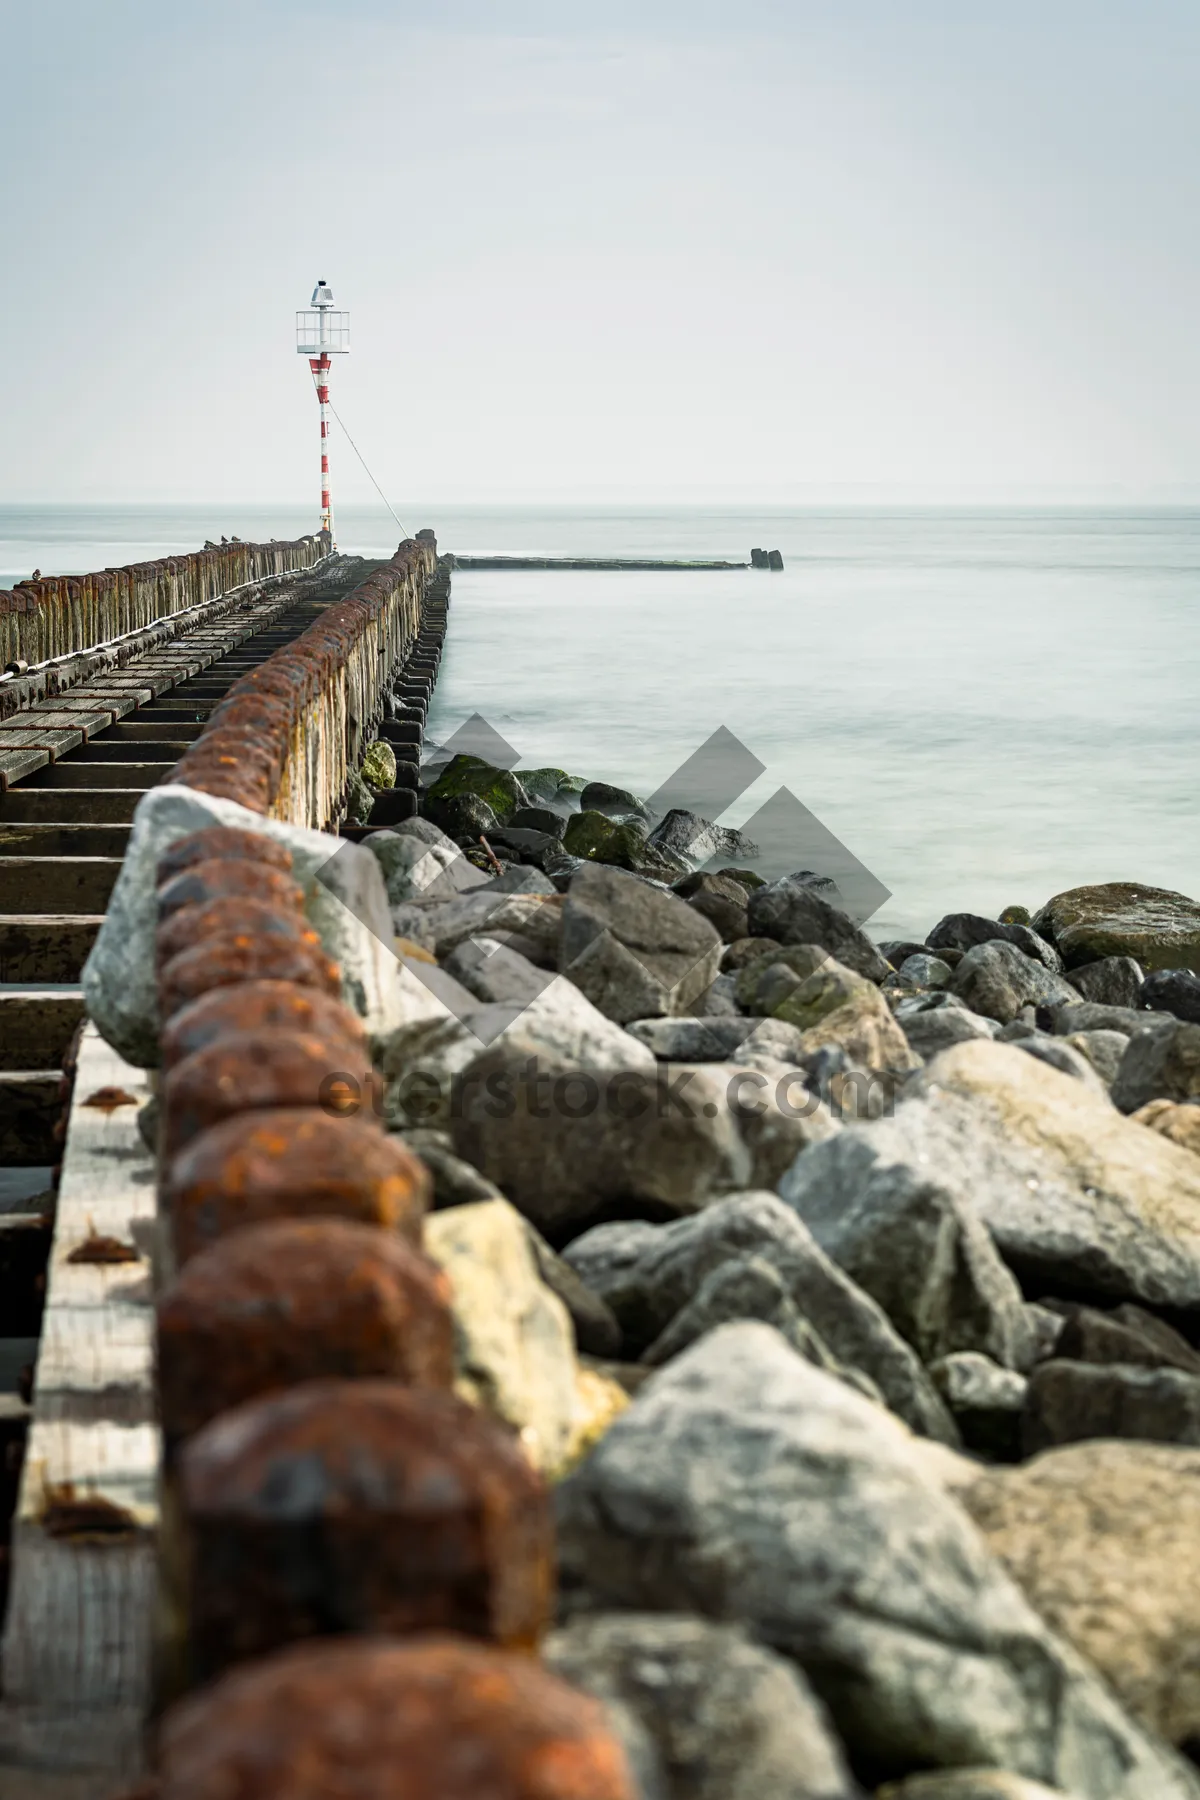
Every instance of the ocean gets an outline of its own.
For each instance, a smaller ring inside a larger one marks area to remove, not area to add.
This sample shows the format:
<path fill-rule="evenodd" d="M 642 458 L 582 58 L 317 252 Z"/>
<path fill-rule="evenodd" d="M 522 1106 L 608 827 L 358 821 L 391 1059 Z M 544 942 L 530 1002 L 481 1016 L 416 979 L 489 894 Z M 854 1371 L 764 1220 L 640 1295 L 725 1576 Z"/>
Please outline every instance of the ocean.
<path fill-rule="evenodd" d="M 1066 886 L 1129 879 L 1200 895 L 1200 851 L 1195 795 L 1200 745 L 1200 509 L 471 507 L 428 505 L 404 523 L 434 526 L 442 549 L 475 552 L 747 558 L 752 545 L 782 551 L 784 572 L 590 573 L 458 571 L 454 579 L 450 631 L 428 730 L 440 742 L 478 712 L 531 764 L 548 763 L 649 794 L 722 725 L 766 767 L 723 819 L 739 825 L 781 787 L 790 790 L 891 893 L 869 923 L 873 936 L 921 936 L 950 909 L 995 914 L 1010 902 L 1035 907 Z M 294 507 L 0 507 L 0 586 L 29 574 L 80 571 L 198 547 L 206 536 L 289 537 L 314 527 L 313 511 Z M 337 515 L 341 549 L 386 555 L 401 534 L 385 510 L 347 507 Z"/>

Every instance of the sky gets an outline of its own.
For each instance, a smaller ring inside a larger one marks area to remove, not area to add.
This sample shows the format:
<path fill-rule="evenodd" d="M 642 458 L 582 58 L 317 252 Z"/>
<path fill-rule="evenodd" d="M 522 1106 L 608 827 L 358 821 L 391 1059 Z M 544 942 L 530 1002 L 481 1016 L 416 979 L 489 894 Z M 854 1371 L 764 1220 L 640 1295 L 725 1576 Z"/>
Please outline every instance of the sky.
<path fill-rule="evenodd" d="M 1194 0 L 662 0 L 489 4 L 452 0 L 191 0 L 0 0 L 5 96 L 0 278 L 9 308 L 0 453 L 0 501 L 285 500 L 311 488 L 318 442 L 311 377 L 294 350 L 293 315 L 322 276 L 351 314 L 353 352 L 334 367 L 333 402 L 389 497 L 473 501 L 1059 497 L 1200 498 L 1200 137 L 1195 124 L 1200 14 Z M 335 437 L 336 492 L 346 501 L 373 497 L 340 432 Z"/>

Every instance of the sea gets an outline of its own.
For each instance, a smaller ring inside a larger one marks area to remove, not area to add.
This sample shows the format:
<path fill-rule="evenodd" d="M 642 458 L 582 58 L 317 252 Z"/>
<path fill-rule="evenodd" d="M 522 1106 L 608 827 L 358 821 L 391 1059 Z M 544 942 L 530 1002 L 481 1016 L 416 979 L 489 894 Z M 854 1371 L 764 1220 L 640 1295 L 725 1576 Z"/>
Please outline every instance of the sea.
<path fill-rule="evenodd" d="M 876 938 L 922 937 L 945 912 L 1039 905 L 1067 887 L 1119 879 L 1200 894 L 1197 788 L 1200 759 L 1200 508 L 471 506 L 427 504 L 403 519 L 406 531 L 432 525 L 442 548 L 459 553 L 747 559 L 752 546 L 781 551 L 783 571 L 643 572 L 456 572 L 449 630 L 428 736 L 445 743 L 474 718 L 486 720 L 527 767 L 546 763 L 650 795 L 722 727 L 763 766 L 720 821 L 741 826 L 783 789 L 888 893 L 868 923 Z M 300 507 L 0 506 L 0 587 L 33 573 L 79 572 L 199 547 L 206 537 L 291 537 L 314 527 L 313 513 Z M 388 555 L 403 533 L 384 508 L 346 508 L 337 516 L 340 549 Z"/>

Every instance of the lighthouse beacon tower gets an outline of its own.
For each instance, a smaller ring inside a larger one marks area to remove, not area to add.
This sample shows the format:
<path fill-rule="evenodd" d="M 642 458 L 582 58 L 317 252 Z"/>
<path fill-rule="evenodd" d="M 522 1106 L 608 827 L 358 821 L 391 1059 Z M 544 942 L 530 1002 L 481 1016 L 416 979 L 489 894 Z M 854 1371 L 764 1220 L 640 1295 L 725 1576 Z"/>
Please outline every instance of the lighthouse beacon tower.
<path fill-rule="evenodd" d="M 329 532 L 332 545 L 336 548 L 330 485 L 329 456 L 330 406 L 329 397 L 329 381 L 332 355 L 349 352 L 349 313 L 335 309 L 333 292 L 323 280 L 318 280 L 308 309 L 299 310 L 296 315 L 296 347 L 299 354 L 308 357 L 319 401 L 321 444 L 321 529 Z"/>

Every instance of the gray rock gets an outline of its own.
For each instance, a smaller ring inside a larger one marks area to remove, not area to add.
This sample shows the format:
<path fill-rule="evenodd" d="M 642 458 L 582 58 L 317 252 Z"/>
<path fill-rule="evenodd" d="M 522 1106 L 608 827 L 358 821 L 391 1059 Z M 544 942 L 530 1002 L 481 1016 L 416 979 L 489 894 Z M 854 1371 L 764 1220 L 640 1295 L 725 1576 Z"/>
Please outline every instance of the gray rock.
<path fill-rule="evenodd" d="M 774 938 L 787 945 L 818 945 L 847 967 L 875 982 L 882 982 L 889 973 L 889 964 L 865 933 L 848 914 L 822 897 L 815 889 L 790 876 L 755 889 L 750 896 L 748 907 L 749 934 Z"/>
<path fill-rule="evenodd" d="M 1076 1788 L 1091 1800 L 1194 1800 L 1200 1789 L 1194 1770 L 1129 1720 L 1086 1662 L 1050 1632 L 988 1551 L 968 1517 L 930 1471 L 927 1459 L 899 1421 L 793 1353 L 770 1327 L 748 1323 L 720 1328 L 658 1373 L 559 1489 L 561 1555 L 566 1578 L 584 1583 L 596 1606 L 623 1609 L 687 1609 L 744 1623 L 758 1638 L 799 1662 L 829 1707 L 841 1736 L 880 1777 L 932 1766 L 991 1765 Z"/>
<path fill-rule="evenodd" d="M 1156 972 L 1147 977 L 1135 1001 L 1129 1003 L 1168 1012 L 1177 1018 L 1195 1024 L 1200 1024 L 1200 977 L 1192 969 L 1169 969 Z"/>
<path fill-rule="evenodd" d="M 1107 1091 L 1107 1086 L 1089 1059 L 1065 1039 L 1026 1028 L 1014 1040 L 1024 1052 L 1099 1091 Z"/>
<path fill-rule="evenodd" d="M 542 966 L 556 967 L 563 906 L 561 896 L 510 890 L 490 884 L 449 901 L 410 902 L 392 908 L 392 922 L 396 934 L 407 936 L 429 948 L 441 960 L 445 960 L 461 943 L 472 937 L 488 937 L 507 942 L 515 937 L 521 940 L 521 951 Z M 521 875 L 536 872 L 520 870 Z"/>
<path fill-rule="evenodd" d="M 344 1000 L 362 1016 L 372 1037 L 387 1031 L 406 1013 L 382 875 L 371 852 L 344 839 L 262 816 L 240 805 L 178 784 L 165 784 L 148 791 L 138 803 L 130 839 L 101 929 L 82 973 L 83 993 L 90 1015 L 107 1041 L 135 1066 L 157 1067 L 159 1023 L 154 948 L 157 919 L 156 877 L 158 861 L 172 843 L 211 826 L 231 826 L 260 833 L 288 847 L 293 857 L 293 875 L 304 891 L 304 910 L 327 952 L 341 967 Z"/>
<path fill-rule="evenodd" d="M 1122 1057 L 1112 1088 L 1112 1101 L 1123 1113 L 1132 1113 L 1151 1100 L 1160 1099 L 1184 1103 L 1200 1100 L 1200 1026 L 1172 1019 L 1169 1024 L 1133 1035 Z"/>
<path fill-rule="evenodd" d="M 829 1157 L 800 1156 L 779 1183 L 780 1194 L 813 1235 L 820 1248 L 880 1305 L 898 1330 L 926 1363 L 958 1351 L 979 1351 L 1009 1370 L 1028 1365 L 1031 1347 L 1021 1294 L 970 1202 L 940 1181 L 938 1167 L 889 1159 L 877 1127 L 851 1128 L 841 1134 L 850 1144 L 837 1161 L 837 1181 L 829 1181 Z"/>
<path fill-rule="evenodd" d="M 1108 1030 L 1095 1030 L 1075 1033 L 1062 1040 L 1087 1060 L 1106 1087 L 1110 1087 L 1115 1079 L 1125 1050 L 1131 1040 L 1124 1033 Z"/>
<path fill-rule="evenodd" d="M 649 842 L 661 851 L 680 858 L 697 868 L 702 864 L 718 859 L 748 862 L 757 855 L 757 847 L 748 841 L 740 831 L 719 826 L 693 812 L 676 808 L 670 810 L 650 833 Z"/>
<path fill-rule="evenodd" d="M 1010 942 L 999 940 L 974 946 L 966 953 L 954 972 L 950 989 L 973 1010 L 1004 1024 L 1016 1019 L 1026 1005 L 1049 1006 L 1077 1000 L 1076 992 L 1065 979 L 1023 953 Z"/>
<path fill-rule="evenodd" d="M 1066 1360 L 1057 1356 L 1034 1369 L 1029 1378 L 1022 1437 L 1025 1454 L 1031 1456 L 1052 1446 L 1090 1439 L 1129 1439 L 1193 1446 L 1200 1445 L 1200 1376 L 1165 1367 L 1153 1369 L 1121 1364 L 1100 1365 Z"/>
<path fill-rule="evenodd" d="M 958 913 L 945 916 L 929 935 L 926 946 L 936 951 L 946 948 L 967 952 L 988 942 L 1005 941 L 1054 973 L 1062 973 L 1062 959 L 1053 945 L 1027 925 L 1004 922 L 966 913 Z"/>
<path fill-rule="evenodd" d="M 651 1049 L 659 1060 L 686 1062 L 727 1061 L 747 1045 L 780 1061 L 799 1052 L 801 1033 L 796 1027 L 769 1018 L 759 1019 L 736 1014 L 731 1016 L 635 1020 L 627 1028 L 631 1035 Z"/>
<path fill-rule="evenodd" d="M 719 1200 L 697 1216 L 663 1228 L 637 1222 L 602 1225 L 572 1242 L 563 1254 L 588 1287 L 601 1294 L 620 1321 L 630 1353 L 647 1352 L 698 1295 L 713 1272 L 754 1259 L 770 1265 L 782 1280 L 786 1300 L 843 1367 L 866 1374 L 890 1407 L 916 1431 L 952 1444 L 958 1440 L 950 1419 L 913 1350 L 901 1338 L 878 1305 L 823 1253 L 797 1217 L 773 1194 L 751 1192 Z M 781 1317 L 788 1317 L 770 1286 L 756 1275 L 760 1297 Z M 733 1291 L 725 1289 L 722 1305 Z"/>
<path fill-rule="evenodd" d="M 1174 1368 L 1193 1375 L 1200 1375 L 1200 1356 L 1175 1329 L 1135 1305 L 1127 1303 L 1107 1313 L 1079 1304 L 1067 1310 L 1056 1344 L 1055 1355 L 1068 1360 L 1100 1365 L 1116 1363 L 1149 1368 Z"/>
<path fill-rule="evenodd" d="M 1072 969 L 1070 979 L 1085 1001 L 1096 1004 L 1135 1008 L 1143 1004 L 1141 993 L 1144 976 L 1140 964 L 1129 956 L 1110 956 Z"/>
<path fill-rule="evenodd" d="M 726 945 L 746 938 L 748 895 L 746 888 L 730 877 L 708 872 L 701 872 L 690 875 L 674 885 L 676 893 L 712 923 Z"/>
<path fill-rule="evenodd" d="M 613 817 L 635 815 L 645 819 L 649 816 L 643 803 L 631 791 L 603 782 L 589 782 L 579 795 L 579 810 L 597 811 Z"/>
<path fill-rule="evenodd" d="M 1064 1789 L 1047 1787 L 1043 1784 L 1003 1770 L 975 1768 L 922 1774 L 897 1783 L 888 1783 L 877 1791 L 877 1800 L 1088 1800 L 1082 1793 L 1067 1794 Z"/>
<path fill-rule="evenodd" d="M 1170 1024 L 1173 1016 L 1167 1013 L 1086 1002 L 1075 1002 L 1051 1007 L 1050 1013 L 1054 1031 L 1059 1035 L 1068 1036 L 1087 1031 L 1102 1030 L 1118 1031 L 1128 1036 Z"/>
<path fill-rule="evenodd" d="M 574 875 L 563 904 L 559 968 L 609 1017 L 622 1023 L 641 1018 L 687 1014 L 692 1003 L 707 991 L 719 972 L 721 941 L 714 927 L 676 896 L 655 888 L 623 871 L 589 863 Z"/>
<path fill-rule="evenodd" d="M 929 1373 L 950 1408 L 967 1447 L 990 1458 L 1016 1462 L 1020 1455 L 1022 1416 L 1028 1382 L 1023 1375 L 1001 1367 L 985 1355 L 972 1352 L 960 1352 L 941 1358 L 930 1365 Z"/>
<path fill-rule="evenodd" d="M 565 1307 L 571 1320 L 579 1353 L 602 1359 L 618 1359 L 622 1351 L 622 1333 L 616 1317 L 600 1296 L 586 1286 L 568 1263 L 556 1253 L 531 1223 L 525 1219 L 524 1225 L 540 1279 Z"/>
<path fill-rule="evenodd" d="M 395 907 L 413 900 L 450 900 L 460 893 L 485 885 L 488 877 L 467 860 L 460 848 L 430 824 L 429 829 L 439 841 L 428 842 L 410 833 L 390 829 L 373 832 L 362 842 L 379 863 L 384 879 L 389 904 Z"/>
<path fill-rule="evenodd" d="M 953 972 L 951 966 L 935 955 L 921 953 L 907 957 L 898 971 L 900 978 L 911 986 L 918 989 L 943 989 L 949 986 Z"/>
<path fill-rule="evenodd" d="M 465 989 L 485 1003 L 509 1003 L 521 1006 L 529 1005 L 555 978 L 551 973 L 538 967 L 501 940 L 489 937 L 471 937 L 459 944 L 446 959 L 445 968 Z"/>
<path fill-rule="evenodd" d="M 550 877 L 542 871 L 533 867 L 513 865 L 486 880 L 487 891 L 492 894 L 512 893 L 517 894 L 555 896 L 559 891 Z"/>
<path fill-rule="evenodd" d="M 542 1657 L 552 1672 L 603 1702 L 614 1720 L 638 1783 L 640 1800 L 856 1800 L 859 1790 L 848 1773 L 824 1709 L 794 1665 L 731 1628 L 686 1615 L 619 1613 L 582 1617 L 552 1634 L 543 1646 Z"/>
<path fill-rule="evenodd" d="M 996 1022 L 971 1011 L 954 994 L 938 993 L 902 1002 L 895 1007 L 895 1016 L 912 1050 L 927 1061 L 953 1045 L 976 1039 L 990 1039 L 998 1032 Z"/>
<path fill-rule="evenodd" d="M 425 1163 L 433 1179 L 433 1207 L 437 1209 L 504 1198 L 497 1186 L 469 1164 L 454 1154 L 452 1138 L 445 1131 L 417 1127 L 404 1130 L 404 1143 Z"/>
<path fill-rule="evenodd" d="M 732 974 L 719 974 L 696 1004 L 697 1015 L 707 1018 L 732 1018 L 738 1016 L 740 1010 L 736 998 L 736 976 Z"/>
<path fill-rule="evenodd" d="M 815 1195 L 824 1187 L 823 1208 L 855 1207 L 860 1189 L 899 1165 L 915 1187 L 931 1179 L 984 1221 L 1004 1258 L 1028 1290 L 1133 1300 L 1185 1310 L 1200 1309 L 1200 1158 L 1119 1114 L 1105 1096 L 1038 1063 L 1014 1046 L 976 1041 L 947 1050 L 915 1078 L 893 1116 L 867 1125 L 849 1125 L 834 1140 L 808 1148 L 788 1177 Z"/>
<path fill-rule="evenodd" d="M 1053 897 L 1034 918 L 1034 928 L 1054 942 L 1069 967 L 1116 955 L 1131 956 L 1146 970 L 1183 967 L 1200 968 L 1200 904 L 1184 895 L 1135 883 L 1110 883 L 1074 889 Z"/>
<path fill-rule="evenodd" d="M 1064 1320 L 1062 1314 L 1038 1303 L 1028 1303 L 1025 1309 L 1027 1321 L 1030 1327 L 1032 1342 L 1030 1364 L 1020 1372 L 1027 1374 L 1038 1363 L 1054 1355 L 1063 1330 Z"/>
<path fill-rule="evenodd" d="M 656 1065 L 649 1052 L 625 1033 L 629 1053 L 622 1067 L 601 1067 L 568 1050 L 551 1054 L 525 1030 L 525 1016 L 517 1026 L 471 1062 L 463 1074 L 451 1127 L 457 1152 L 489 1176 L 553 1243 L 562 1242 L 620 1204 L 640 1203 L 660 1217 L 677 1217 L 700 1209 L 716 1194 L 743 1187 L 752 1173 L 752 1159 L 728 1103 L 726 1078 L 702 1065 L 681 1070 L 670 1064 Z"/>

